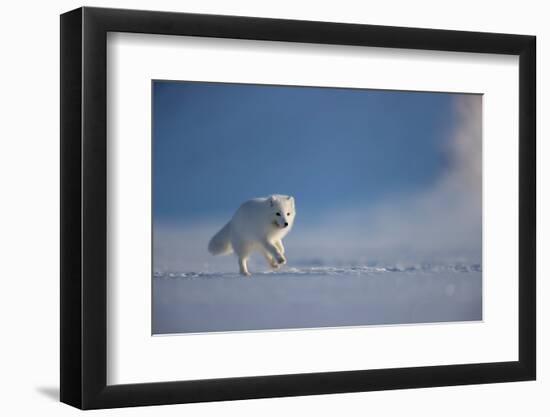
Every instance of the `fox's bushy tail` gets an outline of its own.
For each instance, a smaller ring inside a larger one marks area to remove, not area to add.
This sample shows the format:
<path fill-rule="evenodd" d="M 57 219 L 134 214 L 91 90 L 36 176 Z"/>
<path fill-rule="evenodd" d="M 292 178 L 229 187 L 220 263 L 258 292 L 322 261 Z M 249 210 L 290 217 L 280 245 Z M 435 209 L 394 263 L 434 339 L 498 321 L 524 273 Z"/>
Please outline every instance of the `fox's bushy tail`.
<path fill-rule="evenodd" d="M 210 241 L 208 247 L 209 252 L 214 255 L 220 255 L 227 254 L 231 253 L 233 249 L 231 244 L 230 237 L 230 223 L 227 223 L 219 232 L 215 234 Z"/>

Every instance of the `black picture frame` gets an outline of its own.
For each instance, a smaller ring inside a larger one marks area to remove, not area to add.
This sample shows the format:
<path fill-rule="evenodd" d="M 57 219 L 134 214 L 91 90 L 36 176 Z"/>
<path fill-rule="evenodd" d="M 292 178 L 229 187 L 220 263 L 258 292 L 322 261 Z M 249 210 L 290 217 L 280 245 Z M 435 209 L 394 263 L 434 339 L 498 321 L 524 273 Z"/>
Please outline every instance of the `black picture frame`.
<path fill-rule="evenodd" d="M 536 145 L 535 139 L 536 77 L 536 38 L 532 36 L 288 20 L 148 11 L 93 8 L 83 7 L 61 15 L 61 350 L 61 401 L 82 409 L 89 409 L 321 394 L 532 380 L 536 378 Z M 106 385 L 107 351 L 106 335 L 107 323 L 107 258 L 107 182 L 106 41 L 108 32 L 121 32 L 329 44 L 518 55 L 519 61 L 519 361 L 300 374 L 119 385 Z"/>

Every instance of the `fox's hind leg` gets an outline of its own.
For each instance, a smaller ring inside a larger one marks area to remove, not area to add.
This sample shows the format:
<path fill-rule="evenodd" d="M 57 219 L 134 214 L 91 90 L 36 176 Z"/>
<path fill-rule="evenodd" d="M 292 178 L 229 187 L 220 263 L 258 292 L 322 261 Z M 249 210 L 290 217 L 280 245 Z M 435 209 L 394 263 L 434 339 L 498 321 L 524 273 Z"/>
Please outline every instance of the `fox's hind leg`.
<path fill-rule="evenodd" d="M 238 258 L 238 262 L 240 274 L 247 276 L 251 275 L 249 271 L 248 272 L 247 262 L 250 255 L 251 247 L 245 242 L 236 238 L 234 238 L 231 243 L 234 251 Z"/>
<path fill-rule="evenodd" d="M 247 276 L 249 276 L 251 275 L 249 271 L 248 270 L 247 265 L 248 257 L 239 257 L 238 260 L 240 272 L 240 274 Z"/>

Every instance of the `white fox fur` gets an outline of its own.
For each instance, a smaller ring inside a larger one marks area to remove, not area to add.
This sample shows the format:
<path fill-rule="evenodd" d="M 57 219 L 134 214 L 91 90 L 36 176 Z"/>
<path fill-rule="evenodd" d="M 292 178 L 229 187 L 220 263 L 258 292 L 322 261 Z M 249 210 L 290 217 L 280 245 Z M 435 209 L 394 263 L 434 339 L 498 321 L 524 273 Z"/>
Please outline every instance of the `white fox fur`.
<path fill-rule="evenodd" d="M 272 195 L 264 198 L 257 198 L 247 201 L 241 205 L 232 218 L 209 242 L 208 251 L 214 255 L 229 254 L 233 252 L 237 255 L 241 274 L 249 276 L 247 261 L 252 251 L 261 251 L 271 267 L 276 269 L 286 262 L 282 240 L 288 233 L 292 227 L 296 213 L 294 198 L 286 195 Z"/>

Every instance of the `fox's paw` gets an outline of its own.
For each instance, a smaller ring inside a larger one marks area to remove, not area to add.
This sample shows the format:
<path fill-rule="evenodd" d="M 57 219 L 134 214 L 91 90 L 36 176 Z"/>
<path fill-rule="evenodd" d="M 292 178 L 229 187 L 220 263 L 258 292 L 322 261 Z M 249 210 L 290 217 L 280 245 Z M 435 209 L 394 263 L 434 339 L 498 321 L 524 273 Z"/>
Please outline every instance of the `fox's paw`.
<path fill-rule="evenodd" d="M 275 270 L 280 268 L 280 267 L 279 263 L 274 260 L 273 258 L 269 263 L 270 267 Z"/>
<path fill-rule="evenodd" d="M 287 260 L 286 259 L 283 255 L 281 255 L 277 257 L 277 261 L 279 265 L 281 265 L 286 264 Z"/>

